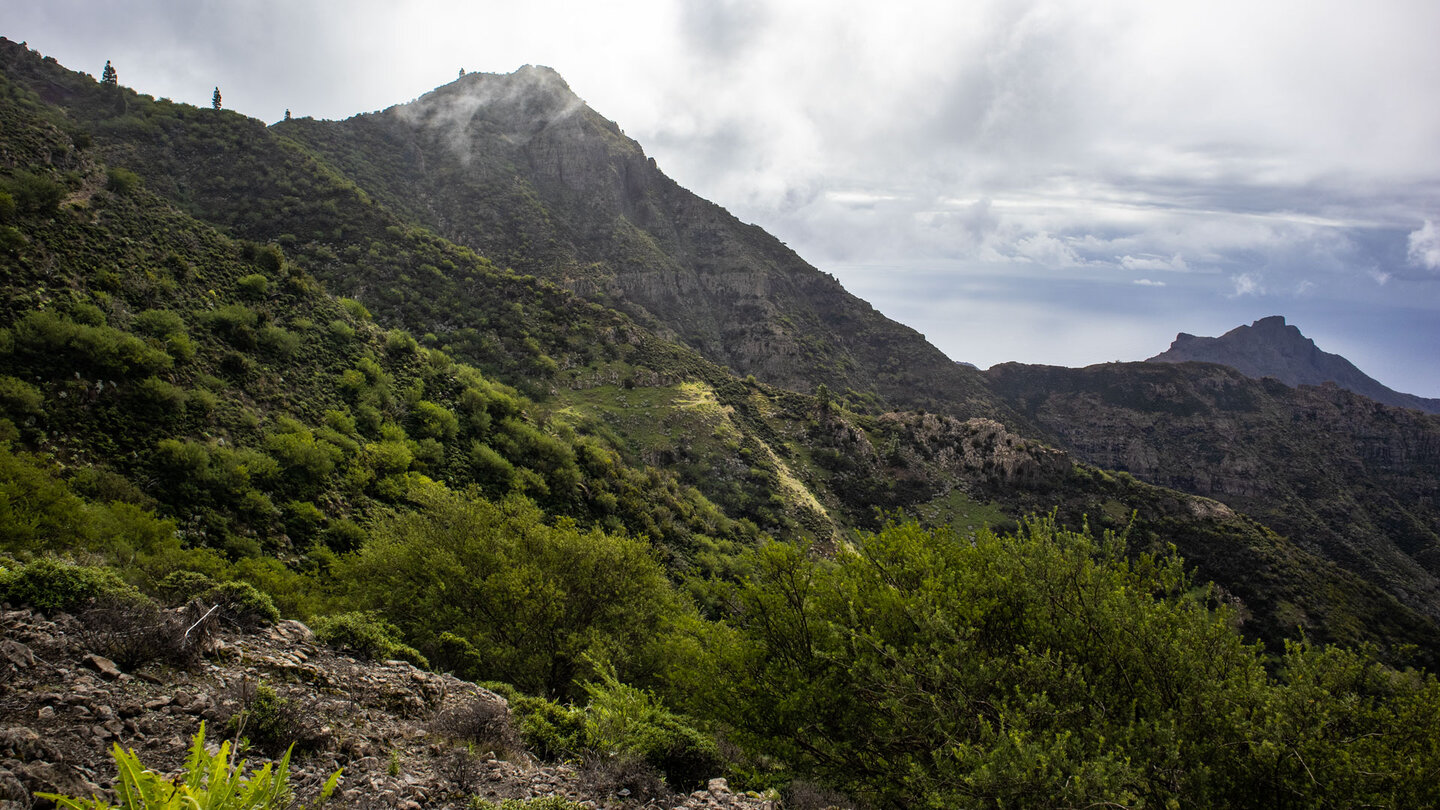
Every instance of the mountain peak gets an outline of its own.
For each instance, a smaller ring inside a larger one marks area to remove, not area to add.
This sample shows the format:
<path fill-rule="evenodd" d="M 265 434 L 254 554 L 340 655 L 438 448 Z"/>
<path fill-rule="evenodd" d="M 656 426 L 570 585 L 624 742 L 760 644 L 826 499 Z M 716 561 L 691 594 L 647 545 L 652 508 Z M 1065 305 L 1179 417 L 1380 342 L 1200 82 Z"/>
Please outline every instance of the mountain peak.
<path fill-rule="evenodd" d="M 523 142 L 550 126 L 571 120 L 574 115 L 586 109 L 585 102 L 574 93 L 559 72 L 550 67 L 527 64 L 508 74 L 484 73 L 468 73 L 407 103 L 388 108 L 383 114 L 395 116 L 416 127 L 440 131 L 448 135 L 457 150 L 467 152 L 477 132 L 477 125 L 513 142 Z"/>
<path fill-rule="evenodd" d="M 1240 326 L 1219 337 L 1200 337 L 1180 332 L 1167 351 L 1150 358 L 1146 362 L 1211 362 L 1229 366 L 1252 378 L 1271 377 L 1291 386 L 1331 383 L 1382 403 L 1440 414 L 1440 401 L 1394 391 L 1365 374 L 1344 357 L 1324 351 L 1281 315 L 1272 315 L 1255 321 L 1249 326 Z"/>

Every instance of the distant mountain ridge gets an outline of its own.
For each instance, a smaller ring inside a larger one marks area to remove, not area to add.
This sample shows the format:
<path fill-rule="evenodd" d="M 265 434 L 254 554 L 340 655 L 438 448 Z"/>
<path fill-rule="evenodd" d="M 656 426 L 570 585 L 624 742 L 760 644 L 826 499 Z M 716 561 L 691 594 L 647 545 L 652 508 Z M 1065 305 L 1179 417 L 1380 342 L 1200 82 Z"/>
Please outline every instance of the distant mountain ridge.
<path fill-rule="evenodd" d="M 1322 350 L 1295 326 L 1287 324 L 1284 316 L 1277 315 L 1260 319 L 1248 326 L 1240 326 L 1219 337 L 1202 337 L 1180 332 L 1167 351 L 1150 358 L 1145 362 L 1209 362 L 1229 366 L 1252 378 L 1272 377 L 1290 386 L 1332 384 L 1385 404 L 1440 414 L 1440 399 L 1431 399 L 1395 391 L 1365 374 L 1346 358 Z"/>

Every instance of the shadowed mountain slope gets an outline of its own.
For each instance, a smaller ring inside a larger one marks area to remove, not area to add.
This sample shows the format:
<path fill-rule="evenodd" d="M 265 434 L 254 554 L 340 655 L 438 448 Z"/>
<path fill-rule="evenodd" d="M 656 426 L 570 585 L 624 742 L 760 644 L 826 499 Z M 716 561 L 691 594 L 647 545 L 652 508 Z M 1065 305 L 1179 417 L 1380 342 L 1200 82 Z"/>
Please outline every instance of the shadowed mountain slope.
<path fill-rule="evenodd" d="M 1273 379 L 1255 380 L 1227 367 L 1203 364 L 1129 363 L 1097 365 L 1081 369 L 1004 364 L 987 371 L 992 385 L 1078 457 L 1103 468 L 1129 472 L 1148 482 L 1213 498 L 1254 516 L 1303 547 L 1316 551 L 1386 589 L 1416 609 L 1440 618 L 1440 417 L 1387 406 L 1334 386 L 1290 388 Z"/>

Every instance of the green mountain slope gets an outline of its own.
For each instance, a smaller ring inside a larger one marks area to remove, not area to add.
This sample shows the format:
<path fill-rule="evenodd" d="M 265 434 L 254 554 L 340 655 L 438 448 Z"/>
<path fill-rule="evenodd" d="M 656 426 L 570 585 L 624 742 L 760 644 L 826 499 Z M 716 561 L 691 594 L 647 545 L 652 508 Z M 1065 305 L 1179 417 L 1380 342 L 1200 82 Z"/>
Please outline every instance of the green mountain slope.
<path fill-rule="evenodd" d="M 725 570 L 727 558 L 762 533 L 829 544 L 846 542 L 851 528 L 877 525 L 877 510 L 903 509 L 931 523 L 1009 525 L 1026 512 L 1057 510 L 1066 522 L 1130 528 L 1137 548 L 1176 548 L 1247 607 L 1249 632 L 1274 644 L 1303 624 L 1314 639 L 1419 644 L 1429 656 L 1440 650 L 1436 625 L 1350 573 L 1220 505 L 1089 468 L 990 420 L 888 410 L 864 389 L 848 397 L 807 396 L 746 379 L 653 330 L 659 318 L 623 303 L 638 320 L 542 278 L 508 271 L 416 222 L 422 211 L 400 197 L 385 165 L 329 154 L 299 132 L 314 121 L 269 129 L 233 113 L 190 108 L 101 85 L 4 41 L 6 184 L 19 202 L 6 223 L 7 414 L 18 447 L 51 455 L 89 498 L 117 494 L 175 520 L 191 544 L 306 566 L 314 540 L 334 554 L 359 546 L 378 515 L 409 510 L 428 480 L 498 498 L 515 492 L 534 500 L 549 517 L 645 536 L 674 570 Z M 925 353 L 912 368 L 902 339 L 887 360 L 903 376 L 928 367 Z M 552 227 L 578 229 L 575 218 L 556 215 Z M 330 140 L 377 121 L 362 117 Z"/>
<path fill-rule="evenodd" d="M 1230 368 L 1207 364 L 1129 363 L 1074 369 L 1006 364 L 988 371 L 993 386 L 1080 458 L 1104 468 L 1127 471 L 1152 483 L 1214 498 L 1260 520 L 1296 542 L 1354 571 L 1431 617 L 1440 616 L 1440 417 L 1380 404 L 1334 386 L 1290 388 L 1274 380 L 1253 380 Z"/>

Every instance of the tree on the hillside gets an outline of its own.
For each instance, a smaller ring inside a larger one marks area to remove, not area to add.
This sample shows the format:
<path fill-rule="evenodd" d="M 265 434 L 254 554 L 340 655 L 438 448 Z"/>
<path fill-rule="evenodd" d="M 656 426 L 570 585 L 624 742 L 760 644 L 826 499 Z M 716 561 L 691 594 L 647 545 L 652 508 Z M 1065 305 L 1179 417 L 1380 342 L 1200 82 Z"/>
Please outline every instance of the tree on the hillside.
<path fill-rule="evenodd" d="M 212 97 L 212 108 L 219 111 L 222 107 L 222 97 L 217 85 L 214 90 Z"/>
<path fill-rule="evenodd" d="M 117 73 L 108 59 L 102 72 L 101 83 L 103 86 L 112 87 L 118 86 L 118 78 Z"/>
<path fill-rule="evenodd" d="M 284 120 L 288 121 L 292 120 L 291 110 L 287 107 L 284 114 Z"/>
<path fill-rule="evenodd" d="M 462 66 L 459 70 L 459 77 L 463 78 L 466 74 L 465 70 Z"/>

